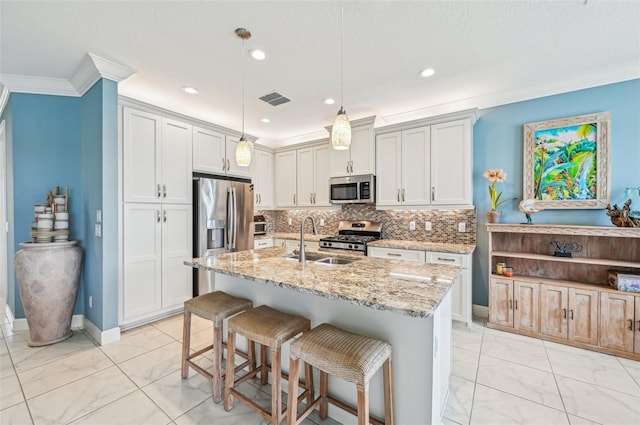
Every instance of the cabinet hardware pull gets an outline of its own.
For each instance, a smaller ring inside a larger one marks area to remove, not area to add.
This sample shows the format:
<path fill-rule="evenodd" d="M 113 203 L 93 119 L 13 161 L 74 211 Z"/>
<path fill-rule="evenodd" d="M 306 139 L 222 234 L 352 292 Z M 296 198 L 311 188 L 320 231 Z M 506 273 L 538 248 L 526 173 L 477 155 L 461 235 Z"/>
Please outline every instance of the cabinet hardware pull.
<path fill-rule="evenodd" d="M 352 160 L 348 162 L 350 162 L 350 172 L 353 173 L 353 162 Z"/>
<path fill-rule="evenodd" d="M 262 203 L 261 198 L 261 194 L 259 194 L 259 199 L 260 205 Z"/>
<path fill-rule="evenodd" d="M 513 300 L 509 300 L 509 309 L 513 309 Z"/>
<path fill-rule="evenodd" d="M 570 320 L 573 320 L 574 318 L 574 313 L 573 309 L 570 309 L 569 312 L 570 316 Z"/>
<path fill-rule="evenodd" d="M 400 257 L 401 255 L 402 254 L 394 253 L 387 253 L 388 256 Z"/>
<path fill-rule="evenodd" d="M 256 192 L 255 197 L 255 201 L 257 205 L 259 202 L 258 194 Z"/>
<path fill-rule="evenodd" d="M 313 203 L 316 204 L 317 202 L 316 197 L 316 193 L 313 193 Z"/>
<path fill-rule="evenodd" d="M 346 172 L 349 173 L 349 162 L 351 161 L 347 161 L 346 166 Z"/>
<path fill-rule="evenodd" d="M 628 320 L 629 322 L 629 330 L 632 331 L 633 331 L 633 320 Z"/>
<path fill-rule="evenodd" d="M 400 189 L 397 189 L 397 201 L 400 202 Z"/>
<path fill-rule="evenodd" d="M 444 258 L 438 257 L 438 260 L 441 261 L 454 262 L 455 260 L 456 259 Z"/>
<path fill-rule="evenodd" d="M 293 197 L 293 204 L 296 204 L 296 194 L 294 194 Z"/>
<path fill-rule="evenodd" d="M 160 210 L 157 210 L 157 222 L 159 223 L 161 220 L 161 215 Z"/>
<path fill-rule="evenodd" d="M 637 327 L 638 332 L 640 332 L 640 319 L 637 323 L 638 326 Z"/>
<path fill-rule="evenodd" d="M 226 160 L 227 166 L 227 171 L 230 171 L 230 160 L 228 159 Z"/>
<path fill-rule="evenodd" d="M 167 220 L 167 214 L 165 209 L 163 212 L 163 222 L 165 222 L 166 224 Z"/>
<path fill-rule="evenodd" d="M 518 306 L 517 301 L 517 300 L 514 300 L 514 309 L 518 309 L 517 304 Z"/>
<path fill-rule="evenodd" d="M 163 184 L 163 198 L 166 198 L 167 196 L 167 190 L 166 185 Z"/>
<path fill-rule="evenodd" d="M 222 163 L 223 171 L 226 171 L 226 162 L 225 158 L 222 158 Z"/>
<path fill-rule="evenodd" d="M 313 195 L 314 194 L 310 193 L 310 203 L 313 203 Z"/>
<path fill-rule="evenodd" d="M 161 196 L 161 189 L 160 184 L 157 184 L 157 197 L 160 198 Z"/>
<path fill-rule="evenodd" d="M 566 308 L 562 308 L 563 314 L 563 318 L 566 319 L 567 317 L 567 312 Z"/>
<path fill-rule="evenodd" d="M 431 190 L 431 200 L 434 201 L 435 199 L 435 187 L 432 187 Z"/>
<path fill-rule="evenodd" d="M 402 202 L 405 202 L 405 190 L 403 187 L 402 192 Z"/>

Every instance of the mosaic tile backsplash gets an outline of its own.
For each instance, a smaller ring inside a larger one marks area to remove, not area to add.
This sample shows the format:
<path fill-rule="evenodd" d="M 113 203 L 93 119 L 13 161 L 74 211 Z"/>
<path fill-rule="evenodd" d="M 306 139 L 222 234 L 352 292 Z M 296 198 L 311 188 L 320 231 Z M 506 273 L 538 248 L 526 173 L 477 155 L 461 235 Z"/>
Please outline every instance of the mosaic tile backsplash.
<path fill-rule="evenodd" d="M 341 210 L 299 210 L 277 211 L 258 211 L 257 214 L 263 214 L 267 221 L 267 232 L 299 233 L 301 220 L 308 215 L 313 216 L 319 226 L 320 219 L 324 219 L 324 226 L 318 228 L 319 233 L 330 235 L 337 234 L 339 221 L 346 220 L 368 220 L 383 223 L 383 239 L 393 239 L 447 243 L 476 244 L 476 209 L 428 209 L 403 211 L 399 210 L 376 210 L 374 205 L 343 205 Z M 466 232 L 458 232 L 458 224 L 462 222 L 466 223 Z M 432 224 L 432 231 L 426 231 L 424 224 L 429 220 Z M 409 221 L 415 221 L 417 230 L 409 230 Z M 288 224 L 288 219 L 292 219 L 292 225 Z"/>

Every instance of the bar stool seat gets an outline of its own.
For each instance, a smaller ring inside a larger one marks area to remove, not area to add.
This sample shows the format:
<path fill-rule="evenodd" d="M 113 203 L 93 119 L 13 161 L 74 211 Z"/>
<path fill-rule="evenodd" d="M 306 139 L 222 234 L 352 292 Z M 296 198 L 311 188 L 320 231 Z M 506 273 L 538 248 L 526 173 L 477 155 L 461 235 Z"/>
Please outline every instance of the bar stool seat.
<path fill-rule="evenodd" d="M 225 381 L 225 395 L 224 406 L 227 411 L 232 409 L 234 396 L 244 403 L 251 407 L 274 424 L 279 424 L 287 413 L 287 409 L 282 410 L 281 401 L 281 389 L 280 376 L 286 379 L 289 377 L 281 372 L 281 349 L 283 344 L 297 335 L 309 331 L 310 327 L 310 321 L 303 317 L 282 312 L 263 305 L 231 318 L 228 323 L 228 347 L 227 368 L 232 367 L 236 333 L 246 337 L 250 347 L 255 343 L 261 344 L 261 358 L 259 366 L 255 366 L 243 376 L 237 379 L 232 375 L 227 375 Z M 267 411 L 250 399 L 239 392 L 235 387 L 246 380 L 260 373 L 261 383 L 266 385 L 269 371 L 272 371 L 272 395 L 271 412 Z M 313 397 L 313 379 L 311 373 L 306 373 L 304 384 L 300 385 L 305 391 L 288 404 L 289 410 L 295 412 L 298 402 L 306 398 L 309 403 Z M 271 350 L 271 364 L 267 365 L 266 354 L 267 347 Z M 255 352 L 254 348 L 249 348 L 249 355 Z M 310 366 L 306 371 L 311 372 Z"/>
<path fill-rule="evenodd" d="M 306 410 L 298 418 L 296 412 L 289 416 L 287 424 L 291 425 L 298 424 L 318 405 L 320 406 L 320 418 L 325 419 L 328 413 L 328 402 L 358 416 L 358 424 L 393 424 L 392 382 L 391 373 L 391 345 L 383 341 L 343 330 L 325 323 L 316 327 L 292 343 L 290 349 L 290 369 L 289 394 L 297 394 L 296 385 L 300 360 L 320 370 L 320 396 L 307 405 Z M 369 417 L 369 408 L 368 389 L 371 378 L 383 366 L 385 403 L 385 422 Z M 358 393 L 358 404 L 356 408 L 334 398 L 328 394 L 328 374 L 356 384 Z"/>
<path fill-rule="evenodd" d="M 184 302 L 183 338 L 181 370 L 182 378 L 186 380 L 190 367 L 212 382 L 212 398 L 215 403 L 219 403 L 222 399 L 223 379 L 222 368 L 223 346 L 227 345 L 223 343 L 222 332 L 224 319 L 252 308 L 253 304 L 250 300 L 233 296 L 221 291 L 217 291 L 195 297 Z M 192 314 L 213 322 L 213 335 L 212 344 L 191 354 L 190 352 L 191 320 Z M 193 359 L 207 352 L 213 348 L 213 367 L 211 373 L 195 363 Z M 240 369 L 247 366 L 250 362 L 245 362 L 236 369 Z M 244 358 L 250 357 L 244 353 L 238 353 Z"/>

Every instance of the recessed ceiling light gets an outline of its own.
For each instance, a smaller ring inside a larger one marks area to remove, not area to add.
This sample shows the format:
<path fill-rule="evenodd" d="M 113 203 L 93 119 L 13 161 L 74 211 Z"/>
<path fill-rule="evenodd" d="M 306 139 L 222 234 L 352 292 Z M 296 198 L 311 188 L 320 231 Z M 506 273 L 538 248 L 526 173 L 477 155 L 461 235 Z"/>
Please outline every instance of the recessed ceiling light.
<path fill-rule="evenodd" d="M 195 88 L 187 86 L 185 86 L 182 88 L 186 93 L 191 94 L 197 94 L 200 92 Z"/>
<path fill-rule="evenodd" d="M 264 60 L 266 57 L 266 55 L 264 51 L 257 49 L 250 49 L 248 53 L 249 53 L 252 58 L 256 60 Z"/>
<path fill-rule="evenodd" d="M 335 102 L 336 101 L 332 98 L 325 98 L 323 101 L 324 104 L 329 105 L 333 105 Z"/>
<path fill-rule="evenodd" d="M 261 122 L 266 123 L 270 123 L 271 121 L 271 120 L 267 118 L 263 118 L 262 117 Z"/>
<path fill-rule="evenodd" d="M 434 75 L 435 71 L 431 68 L 428 68 L 423 70 L 419 73 L 420 78 L 421 77 L 429 77 L 433 75 Z"/>

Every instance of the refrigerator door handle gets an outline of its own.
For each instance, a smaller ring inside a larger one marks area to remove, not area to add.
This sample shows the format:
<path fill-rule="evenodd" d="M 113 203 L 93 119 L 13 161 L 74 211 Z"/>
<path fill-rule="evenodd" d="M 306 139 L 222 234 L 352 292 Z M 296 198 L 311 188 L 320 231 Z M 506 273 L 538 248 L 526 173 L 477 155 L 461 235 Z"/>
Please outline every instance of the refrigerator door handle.
<path fill-rule="evenodd" d="M 227 188 L 226 217 L 226 223 L 225 236 L 226 248 L 229 249 L 231 248 L 231 243 L 232 221 L 231 223 L 232 217 L 232 210 L 231 197 L 232 199 L 231 191 L 231 187 Z"/>
<path fill-rule="evenodd" d="M 237 206 L 236 191 L 234 187 L 229 190 L 231 190 L 231 203 L 232 211 L 231 209 L 232 221 L 230 227 L 232 229 L 231 242 L 231 248 L 234 252 L 236 248 L 237 236 Z"/>

